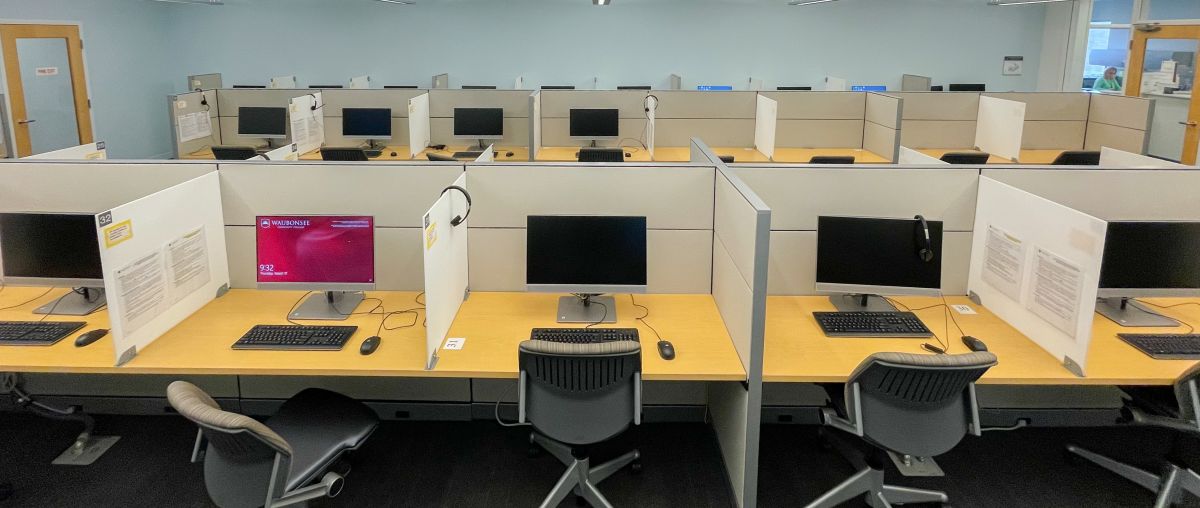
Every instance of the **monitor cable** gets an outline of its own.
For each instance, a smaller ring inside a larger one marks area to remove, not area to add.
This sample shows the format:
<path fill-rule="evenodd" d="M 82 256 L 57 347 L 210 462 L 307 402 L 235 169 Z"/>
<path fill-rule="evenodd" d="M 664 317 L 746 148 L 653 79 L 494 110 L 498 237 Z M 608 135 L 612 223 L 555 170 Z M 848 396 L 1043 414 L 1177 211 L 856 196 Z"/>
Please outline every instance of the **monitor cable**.
<path fill-rule="evenodd" d="M 637 303 L 633 294 L 631 292 L 630 296 L 632 305 L 644 311 L 642 316 L 635 318 L 635 320 L 643 324 L 654 333 L 657 341 L 663 341 L 657 330 L 646 321 L 650 313 L 649 308 L 644 305 Z"/>
<path fill-rule="evenodd" d="M 582 300 L 585 306 L 593 304 L 601 306 L 603 309 L 603 313 L 601 317 L 598 321 L 586 325 L 585 328 L 591 328 L 596 325 L 603 324 L 607 318 L 609 311 L 607 305 L 598 301 L 591 300 L 590 295 L 574 295 Z"/>
<path fill-rule="evenodd" d="M 1143 304 L 1162 309 L 1171 309 L 1177 307 L 1191 305 L 1196 305 L 1200 306 L 1200 302 L 1187 302 L 1169 305 L 1160 305 L 1142 300 L 1134 300 L 1130 303 L 1136 306 L 1136 304 Z M 1167 316 L 1163 316 L 1176 322 L 1180 326 L 1184 326 L 1188 328 L 1188 331 L 1184 334 L 1191 334 L 1195 332 L 1194 326 L 1187 322 L 1175 317 Z M 1142 309 L 1148 312 L 1148 310 Z"/>
<path fill-rule="evenodd" d="M 941 353 L 924 346 L 933 346 L 930 344 L 923 345 L 925 349 L 938 354 L 950 354 L 949 325 L 952 321 L 961 335 L 964 332 L 951 312 L 948 303 L 943 295 L 942 298 L 943 303 L 924 307 L 912 308 L 890 297 L 880 296 L 886 301 L 896 307 L 901 308 L 905 312 L 910 312 L 915 313 L 919 311 L 939 308 L 943 308 L 943 315 L 944 331 L 943 335 L 946 339 L 945 341 L 930 329 L 934 339 L 938 342 Z"/>
<path fill-rule="evenodd" d="M 9 306 L 0 308 L 0 311 L 15 309 L 29 304 L 42 298 L 48 294 L 56 288 L 50 287 L 44 292 L 36 297 L 33 298 L 19 304 Z"/>
<path fill-rule="evenodd" d="M 499 413 L 501 404 L 505 397 L 511 394 L 519 385 L 519 381 L 515 385 L 504 391 L 501 396 L 497 400 L 494 409 L 494 416 L 497 423 L 503 427 L 514 427 L 531 426 L 532 424 L 528 422 L 506 422 L 502 420 Z"/>

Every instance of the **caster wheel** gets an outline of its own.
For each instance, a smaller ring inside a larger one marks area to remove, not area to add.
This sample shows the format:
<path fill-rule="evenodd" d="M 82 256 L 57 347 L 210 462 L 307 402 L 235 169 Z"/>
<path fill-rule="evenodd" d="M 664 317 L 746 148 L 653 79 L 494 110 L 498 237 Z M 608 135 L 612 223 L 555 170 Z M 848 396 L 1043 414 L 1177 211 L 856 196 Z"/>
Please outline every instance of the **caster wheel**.
<path fill-rule="evenodd" d="M 632 473 L 636 474 L 640 474 L 642 471 L 642 464 L 640 459 L 631 463 L 630 468 Z"/>

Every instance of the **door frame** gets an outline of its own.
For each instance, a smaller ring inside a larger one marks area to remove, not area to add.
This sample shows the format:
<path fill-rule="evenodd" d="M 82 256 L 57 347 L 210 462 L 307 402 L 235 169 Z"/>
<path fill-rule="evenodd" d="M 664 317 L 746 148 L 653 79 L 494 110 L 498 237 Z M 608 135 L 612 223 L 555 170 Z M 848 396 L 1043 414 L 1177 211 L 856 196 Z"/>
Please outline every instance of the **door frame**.
<path fill-rule="evenodd" d="M 5 63 L 2 50 L 0 52 L 0 94 L 4 95 L 4 105 L 3 112 L 7 117 L 7 125 L 13 127 L 3 134 L 7 138 L 6 143 L 13 152 L 9 156 L 13 158 L 19 158 L 15 130 L 15 114 L 13 106 L 13 93 L 8 87 Z M 96 138 L 97 126 L 91 102 L 91 93 L 92 87 L 90 71 L 88 67 L 87 47 L 85 44 L 80 52 L 82 69 L 84 74 L 83 83 L 87 100 L 87 119 L 91 132 L 93 140 Z M 51 25 L 74 26 L 78 30 L 80 41 L 87 39 L 86 31 L 82 23 L 78 21 L 46 19 L 12 19 L 0 17 L 0 25 Z M 81 135 L 81 143 L 84 142 Z"/>
<path fill-rule="evenodd" d="M 1144 31 L 1135 23 L 1132 33 L 1129 62 L 1127 68 L 1125 96 L 1141 97 L 1141 87 L 1147 41 L 1154 39 L 1194 39 L 1197 43 L 1197 58 L 1200 58 L 1200 25 L 1156 25 L 1154 31 Z M 1192 97 L 1189 108 L 1188 121 L 1194 123 L 1185 127 L 1183 147 L 1180 160 L 1184 165 L 1195 165 L 1197 161 L 1197 150 L 1200 143 L 1200 119 L 1200 95 L 1195 93 L 1196 84 L 1194 79 Z"/>

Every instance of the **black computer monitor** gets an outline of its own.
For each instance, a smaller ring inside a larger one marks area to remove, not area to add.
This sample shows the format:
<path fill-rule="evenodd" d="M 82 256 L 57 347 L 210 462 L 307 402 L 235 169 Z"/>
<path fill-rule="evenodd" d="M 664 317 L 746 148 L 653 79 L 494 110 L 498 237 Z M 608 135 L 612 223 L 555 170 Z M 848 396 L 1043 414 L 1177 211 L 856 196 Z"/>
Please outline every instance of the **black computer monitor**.
<path fill-rule="evenodd" d="M 281 107 L 239 107 L 238 114 L 238 136 L 274 139 L 279 138 L 285 138 L 287 133 L 287 108 Z"/>
<path fill-rule="evenodd" d="M 615 139 L 619 138 L 619 113 L 617 109 L 606 108 L 584 109 L 571 108 L 569 112 L 569 136 L 573 138 L 590 140 Z"/>
<path fill-rule="evenodd" d="M 818 216 L 816 291 L 838 293 L 830 298 L 840 311 L 895 311 L 893 307 L 883 299 L 872 295 L 940 295 L 943 222 L 910 218 L 904 219 Z"/>
<path fill-rule="evenodd" d="M 639 293 L 645 291 L 647 283 L 647 217 L 593 216 L 527 216 L 526 283 L 528 291 L 563 293 L 572 293 L 579 296 L 563 297 L 559 302 L 558 321 L 564 323 L 585 323 L 616 322 L 616 303 L 611 297 L 599 298 L 594 296 L 603 293 Z"/>
<path fill-rule="evenodd" d="M 38 314 L 73 315 L 88 315 L 105 304 L 103 273 L 95 216 L 90 214 L 46 213 L 1 213 L 0 218 L 0 280 L 6 285 L 64 287 L 80 289 L 35 310 Z"/>
<path fill-rule="evenodd" d="M 387 89 L 417 89 L 420 88 L 416 85 L 386 85 L 382 88 Z"/>
<path fill-rule="evenodd" d="M 576 87 L 573 85 L 542 85 L 540 88 L 544 90 L 574 90 Z"/>
<path fill-rule="evenodd" d="M 954 83 L 948 85 L 948 91 L 982 92 L 986 91 L 986 84 L 952 84 Z"/>
<path fill-rule="evenodd" d="M 1108 223 L 1099 283 L 1097 312 L 1124 326 L 1154 326 L 1167 327 L 1176 326 L 1176 322 L 1135 303 L 1131 299 L 1141 297 L 1200 297 L 1200 221 L 1117 221 Z"/>
<path fill-rule="evenodd" d="M 233 85 L 232 88 L 237 89 L 265 89 L 267 85 Z"/>
<path fill-rule="evenodd" d="M 307 88 L 312 89 L 341 89 L 345 87 L 342 85 L 311 85 Z"/>
<path fill-rule="evenodd" d="M 475 90 L 494 89 L 498 88 L 494 85 L 463 85 L 461 89 L 468 90 Z"/>
<path fill-rule="evenodd" d="M 620 85 L 622 86 L 617 86 L 617 90 L 650 90 L 653 88 L 649 85 Z"/>
<path fill-rule="evenodd" d="M 460 139 L 480 140 L 480 148 L 486 148 L 482 140 L 491 139 L 502 139 L 504 132 L 504 108 L 454 108 L 453 131 L 453 137 Z"/>
<path fill-rule="evenodd" d="M 352 139 L 384 140 L 392 138 L 392 127 L 391 108 L 342 108 L 342 133 L 344 137 Z"/>
<path fill-rule="evenodd" d="M 778 86 L 776 90 L 783 91 L 811 91 L 813 87 L 809 86 Z"/>

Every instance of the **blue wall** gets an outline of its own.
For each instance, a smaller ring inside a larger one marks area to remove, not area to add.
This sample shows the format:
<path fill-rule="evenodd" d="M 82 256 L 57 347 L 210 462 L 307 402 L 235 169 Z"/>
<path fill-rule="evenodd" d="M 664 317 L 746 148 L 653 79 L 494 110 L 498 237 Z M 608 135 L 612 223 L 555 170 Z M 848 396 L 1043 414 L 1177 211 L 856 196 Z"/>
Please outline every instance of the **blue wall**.
<path fill-rule="evenodd" d="M 172 151 L 166 109 L 166 96 L 184 86 L 184 78 L 176 78 L 172 71 L 174 66 L 167 42 L 169 32 L 167 4 L 136 0 L 0 0 L 0 19 L 80 23 L 93 108 L 93 127 L 96 140 L 108 142 L 110 158 L 162 158 Z M 0 89 L 7 87 L 0 82 Z"/>
<path fill-rule="evenodd" d="M 516 76 L 524 76 L 527 88 L 544 84 L 570 84 L 590 88 L 595 75 L 603 89 L 626 83 L 665 86 L 670 72 L 683 75 L 685 86 L 726 83 L 744 89 L 750 76 L 763 80 L 765 85 L 815 85 L 826 75 L 844 77 L 857 84 L 882 84 L 898 88 L 901 73 L 930 75 L 935 83 L 984 82 L 993 90 L 1035 90 L 1045 11 L 1043 6 L 989 7 L 984 0 L 850 0 L 791 8 L 782 0 L 614 0 L 610 7 L 592 7 L 590 0 L 417 0 L 419 5 L 407 6 L 364 0 L 246 0 L 220 6 L 172 5 L 173 26 L 179 27 L 174 41 L 188 57 L 176 74 L 222 72 L 225 84 L 264 84 L 271 76 L 297 74 L 301 85 L 345 83 L 351 76 L 370 74 L 377 84 L 429 84 L 432 75 L 448 71 L 452 87 L 468 84 L 491 84 L 510 89 Z M 1004 55 L 1025 56 L 1025 76 L 1005 77 L 999 73 Z"/>

